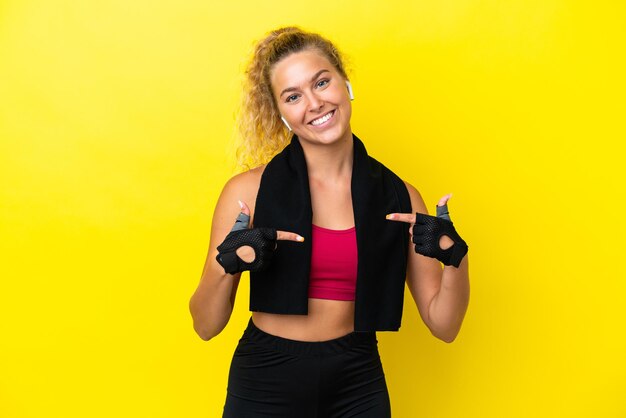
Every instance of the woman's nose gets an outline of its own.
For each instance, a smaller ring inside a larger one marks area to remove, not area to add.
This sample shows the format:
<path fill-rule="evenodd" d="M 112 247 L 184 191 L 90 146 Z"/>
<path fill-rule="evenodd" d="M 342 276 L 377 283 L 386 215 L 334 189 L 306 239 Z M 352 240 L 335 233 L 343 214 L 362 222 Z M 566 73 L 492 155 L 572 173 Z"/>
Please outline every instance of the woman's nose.
<path fill-rule="evenodd" d="M 324 101 L 318 96 L 314 93 L 311 93 L 310 97 L 309 98 L 309 110 L 313 112 L 319 111 L 323 106 L 324 105 Z"/>

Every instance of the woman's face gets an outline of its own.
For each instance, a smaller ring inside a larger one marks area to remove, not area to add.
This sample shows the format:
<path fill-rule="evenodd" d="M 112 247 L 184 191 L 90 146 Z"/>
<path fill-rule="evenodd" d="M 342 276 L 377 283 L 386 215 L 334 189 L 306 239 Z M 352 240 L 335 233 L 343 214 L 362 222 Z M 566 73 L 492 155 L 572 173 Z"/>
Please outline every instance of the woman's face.
<path fill-rule="evenodd" d="M 352 134 L 350 127 L 351 105 L 346 85 L 345 80 L 329 61 L 326 57 L 316 50 L 310 50 L 291 54 L 275 64 L 271 74 L 271 81 L 272 87 L 279 111 L 287 121 L 293 131 L 298 137 L 311 143 L 328 144 L 343 140 L 351 140 Z"/>

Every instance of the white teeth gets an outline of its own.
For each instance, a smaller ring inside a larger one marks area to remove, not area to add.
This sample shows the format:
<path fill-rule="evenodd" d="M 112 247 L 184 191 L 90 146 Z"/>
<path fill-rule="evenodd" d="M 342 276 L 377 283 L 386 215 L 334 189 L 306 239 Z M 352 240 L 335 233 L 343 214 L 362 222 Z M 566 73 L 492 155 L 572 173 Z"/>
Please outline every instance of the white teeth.
<path fill-rule="evenodd" d="M 311 122 L 309 122 L 313 125 L 319 125 L 327 121 L 333 116 L 334 112 L 335 111 L 332 111 L 324 116 Z"/>

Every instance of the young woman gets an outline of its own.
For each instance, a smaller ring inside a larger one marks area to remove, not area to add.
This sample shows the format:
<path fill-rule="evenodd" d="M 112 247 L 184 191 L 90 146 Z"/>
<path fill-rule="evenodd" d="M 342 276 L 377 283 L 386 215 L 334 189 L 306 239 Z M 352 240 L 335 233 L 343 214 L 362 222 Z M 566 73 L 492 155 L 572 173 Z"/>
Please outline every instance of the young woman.
<path fill-rule="evenodd" d="M 451 343 L 459 332 L 469 301 L 467 245 L 456 232 L 447 214 L 448 194 L 440 200 L 436 216 L 430 216 L 418 191 L 367 154 L 365 147 L 350 126 L 352 90 L 337 49 L 323 37 L 290 26 L 272 32 L 258 44 L 249 68 L 241 120 L 245 153 L 239 156 L 257 166 L 234 177 L 226 183 L 215 208 L 208 255 L 201 280 L 189 303 L 195 330 L 206 341 L 220 333 L 230 319 L 242 270 L 250 270 L 250 309 L 253 314 L 234 354 L 229 377 L 224 417 L 390 417 L 390 402 L 377 346 L 376 331 L 400 329 L 404 287 L 407 283 L 422 318 L 435 337 Z"/>

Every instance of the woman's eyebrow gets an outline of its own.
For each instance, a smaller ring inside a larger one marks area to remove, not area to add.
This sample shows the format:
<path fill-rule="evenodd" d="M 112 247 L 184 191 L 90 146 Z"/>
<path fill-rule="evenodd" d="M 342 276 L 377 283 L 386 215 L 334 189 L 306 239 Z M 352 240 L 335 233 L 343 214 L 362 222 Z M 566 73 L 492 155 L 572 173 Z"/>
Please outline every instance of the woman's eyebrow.
<path fill-rule="evenodd" d="M 319 77 L 322 73 L 326 72 L 330 72 L 330 71 L 326 69 L 322 69 L 316 73 L 315 74 L 311 79 L 310 82 L 312 82 Z M 290 87 L 285 89 L 280 93 L 279 97 L 282 97 L 283 94 L 287 92 L 291 92 L 292 91 L 297 90 L 297 87 Z"/>

